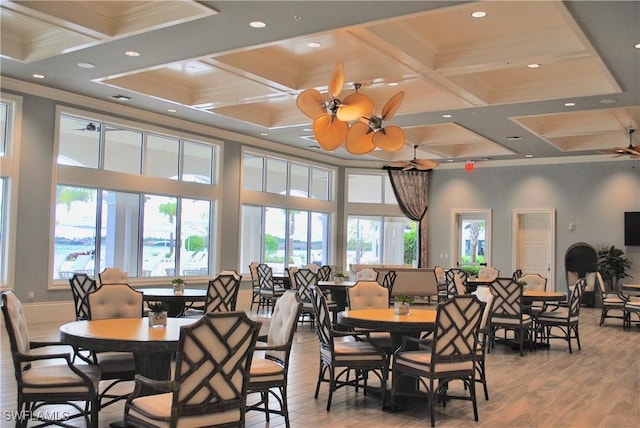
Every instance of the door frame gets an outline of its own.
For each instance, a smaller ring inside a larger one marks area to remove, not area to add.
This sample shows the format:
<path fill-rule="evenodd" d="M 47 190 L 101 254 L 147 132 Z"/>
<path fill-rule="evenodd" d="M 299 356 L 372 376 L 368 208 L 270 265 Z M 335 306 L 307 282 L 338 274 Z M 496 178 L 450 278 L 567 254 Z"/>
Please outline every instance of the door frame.
<path fill-rule="evenodd" d="M 457 263 L 460 252 L 460 238 L 458 225 L 460 218 L 469 215 L 483 216 L 485 219 L 485 261 L 488 266 L 491 265 L 492 249 L 492 209 L 452 209 L 451 214 L 451 232 L 450 253 L 453 257 L 450 260 L 452 267 L 457 267 Z"/>
<path fill-rule="evenodd" d="M 556 209 L 514 209 L 512 216 L 512 271 L 516 270 L 517 262 L 519 258 L 520 241 L 519 236 L 520 220 L 521 216 L 531 214 L 547 214 L 549 221 L 549 229 L 547 233 L 550 254 L 548 262 L 549 263 L 547 283 L 554 289 L 550 291 L 557 290 L 555 279 L 556 275 Z"/>

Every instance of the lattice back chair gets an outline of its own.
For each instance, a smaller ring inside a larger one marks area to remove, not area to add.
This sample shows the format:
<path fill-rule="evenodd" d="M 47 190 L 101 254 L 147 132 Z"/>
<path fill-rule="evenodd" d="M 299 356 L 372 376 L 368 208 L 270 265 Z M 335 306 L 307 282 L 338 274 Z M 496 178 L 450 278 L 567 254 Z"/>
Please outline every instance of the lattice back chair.
<path fill-rule="evenodd" d="M 134 289 L 127 284 L 107 284 L 99 287 L 88 295 L 89 311 L 89 319 L 93 320 L 119 318 L 139 318 L 143 316 L 143 293 Z M 101 380 L 112 380 L 100 393 L 100 407 L 103 408 L 127 397 L 128 393 L 123 394 L 111 393 L 112 389 L 119 383 L 133 380 L 135 376 L 135 365 L 134 354 L 127 352 L 98 352 L 93 354 L 95 362 L 102 370 Z"/>
<path fill-rule="evenodd" d="M 129 281 L 127 273 L 116 267 L 106 268 L 101 272 L 99 274 L 100 285 L 110 284 L 128 284 Z"/>
<path fill-rule="evenodd" d="M 512 279 L 515 281 L 519 280 L 523 275 L 523 271 L 521 269 L 517 269 L 513 272 L 512 277 Z"/>
<path fill-rule="evenodd" d="M 300 268 L 294 266 L 290 266 L 287 270 L 287 272 L 289 279 L 290 289 L 292 290 L 296 290 L 297 288 L 297 284 L 295 278 L 295 274 L 299 269 Z"/>
<path fill-rule="evenodd" d="M 297 321 L 302 305 L 297 294 L 294 290 L 288 290 L 277 301 L 272 315 L 268 334 L 264 336 L 259 336 L 255 350 L 264 352 L 264 358 L 254 357 L 251 366 L 248 394 L 260 393 L 260 401 L 254 404 L 248 405 L 248 410 L 256 410 L 265 412 L 267 422 L 270 422 L 270 413 L 278 414 L 284 417 L 286 428 L 290 427 L 287 399 L 287 392 L 289 363 L 293 340 L 297 325 Z M 274 396 L 279 405 L 279 409 L 269 408 L 269 397 Z"/>
<path fill-rule="evenodd" d="M 328 265 L 324 265 L 319 268 L 318 273 L 318 281 L 327 281 L 331 280 L 332 272 L 332 267 Z"/>
<path fill-rule="evenodd" d="M 539 274 L 523 274 L 515 281 L 523 284 L 526 290 L 546 291 L 547 279 Z M 540 302 L 534 302 L 529 306 L 525 306 L 524 310 L 529 313 L 535 318 L 535 315 L 540 312 L 543 308 L 543 304 Z"/>
<path fill-rule="evenodd" d="M 516 339 L 519 343 L 520 355 L 523 356 L 523 349 L 525 338 L 532 338 L 532 327 L 533 321 L 532 317 L 524 312 L 523 307 L 523 286 L 511 278 L 498 278 L 489 285 L 495 297 L 495 300 L 490 325 L 489 339 L 490 345 L 487 352 L 495 345 L 495 332 L 500 329 L 504 330 L 504 334 L 505 340 L 508 331 L 513 331 Z M 530 341 L 532 351 L 532 341 Z"/>
<path fill-rule="evenodd" d="M 575 339 L 580 350 L 581 348 L 579 333 L 579 317 L 580 305 L 587 283 L 586 278 L 580 278 L 571 289 L 569 298 L 568 305 L 554 304 L 545 304 L 544 309 L 536 316 L 536 341 L 539 332 L 542 335 L 541 339 L 548 344 L 550 339 L 561 339 L 568 342 L 569 352 L 572 353 L 571 339 Z M 560 330 L 559 334 L 552 334 L 556 330 Z"/>
<path fill-rule="evenodd" d="M 447 285 L 448 281 L 447 280 L 447 276 L 445 270 L 440 266 L 434 266 L 434 274 L 436 283 L 437 291 L 437 298 L 438 302 L 445 301 L 448 299 Z"/>
<path fill-rule="evenodd" d="M 308 263 L 301 268 L 310 270 L 315 273 L 318 274 L 320 268 L 317 264 L 313 263 Z"/>
<path fill-rule="evenodd" d="M 260 292 L 260 301 L 258 307 L 258 313 L 261 308 L 266 308 L 267 312 L 271 312 L 277 300 L 284 292 L 284 288 L 274 284 L 272 268 L 266 264 L 259 264 L 257 267 L 257 274 L 260 287 L 259 294 Z"/>
<path fill-rule="evenodd" d="M 84 418 L 86 426 L 97 428 L 99 403 L 98 392 L 100 377 L 100 370 L 98 366 L 85 364 L 73 365 L 73 348 L 58 342 L 39 342 L 31 341 L 26 320 L 19 300 L 12 291 L 2 292 L 1 302 L 5 326 L 8 334 L 17 388 L 17 409 L 20 419 L 16 419 L 15 427 L 27 426 L 30 417 L 34 417 L 42 406 L 64 404 L 72 407 L 77 411 L 64 420 L 54 424 L 65 426 L 71 426 L 68 420 L 79 417 Z M 45 423 L 36 426 L 51 425 Z M 84 406 L 78 403 L 85 402 Z"/>
<path fill-rule="evenodd" d="M 604 324 L 606 318 L 622 319 L 624 328 L 624 307 L 627 300 L 624 295 L 623 295 L 618 292 L 607 291 L 606 284 L 603 279 L 600 272 L 596 272 L 596 277 L 597 287 L 600 294 L 601 308 L 600 327 Z M 614 311 L 614 315 L 610 315 L 608 311 Z M 619 314 L 615 315 L 616 311 Z"/>
<path fill-rule="evenodd" d="M 394 353 L 392 376 L 393 381 L 392 394 L 392 404 L 399 395 L 427 396 L 430 411 L 431 427 L 435 426 L 435 408 L 436 398 L 440 396 L 444 404 L 449 399 L 459 399 L 471 401 L 473 405 L 474 419 L 478 422 L 478 414 L 475 390 L 474 369 L 479 329 L 485 303 L 479 301 L 477 297 L 472 295 L 455 296 L 438 306 L 433 335 L 428 339 L 419 339 L 404 335 L 402 344 Z M 447 383 L 453 380 L 462 380 L 470 396 L 456 396 L 448 395 Z M 402 377 L 414 377 L 426 392 L 401 391 L 399 387 Z"/>
<path fill-rule="evenodd" d="M 297 270 L 295 273 L 295 278 L 297 286 L 296 290 L 299 298 L 302 304 L 302 307 L 300 313 L 300 320 L 303 324 L 308 318 L 312 329 L 314 325 L 313 297 L 311 292 L 311 288 L 317 285 L 317 274 L 310 270 L 302 268 Z"/>
<path fill-rule="evenodd" d="M 356 284 L 348 289 L 348 302 L 350 310 L 369 309 L 380 309 L 389 308 L 390 296 L 389 290 L 375 281 L 358 281 Z M 378 346 L 385 350 L 389 354 L 393 352 L 393 343 L 390 333 L 363 329 L 354 328 L 353 330 L 357 332 L 368 331 L 370 340 Z"/>
<path fill-rule="evenodd" d="M 76 320 L 85 320 L 89 319 L 89 306 L 87 298 L 88 294 L 96 289 L 97 289 L 97 282 L 86 274 L 80 273 L 75 273 L 69 280 L 71 290 L 73 295 L 74 301 Z"/>
<path fill-rule="evenodd" d="M 393 288 L 397 277 L 397 274 L 395 270 L 390 270 L 383 276 L 382 286 L 388 290 L 389 299 L 392 299 Z"/>
<path fill-rule="evenodd" d="M 251 262 L 249 266 L 251 278 L 252 286 L 252 295 L 250 307 L 250 310 L 254 310 L 253 309 L 254 304 L 257 304 L 259 308 L 261 298 L 260 297 L 260 285 L 258 277 L 257 269 L 259 264 L 258 262 Z"/>
<path fill-rule="evenodd" d="M 241 276 L 236 272 L 230 272 L 226 273 L 222 272 L 213 279 L 208 282 L 208 289 L 204 308 L 204 312 L 224 312 L 236 310 L 237 298 L 241 282 Z"/>
<path fill-rule="evenodd" d="M 332 326 L 331 315 L 325 298 L 321 291 L 316 286 L 312 290 L 317 332 L 320 346 L 320 362 L 317 383 L 314 398 L 318 398 L 321 383 L 329 383 L 329 392 L 326 410 L 330 411 L 333 394 L 337 389 L 347 386 L 354 386 L 357 392 L 362 386 L 365 394 L 368 380 L 368 373 L 374 373 L 380 382 L 382 393 L 382 409 L 385 405 L 386 387 L 388 376 L 388 358 L 384 350 L 370 342 L 367 335 L 334 330 Z M 351 380 L 349 374 L 351 370 L 355 370 L 355 376 Z M 358 340 L 339 340 L 344 337 L 350 337 Z"/>
<path fill-rule="evenodd" d="M 456 275 L 462 278 L 461 273 L 462 271 L 458 269 L 450 269 L 446 271 L 446 275 L 447 281 L 446 286 L 447 288 L 445 301 L 454 296 L 458 295 L 458 291 L 455 280 Z"/>
<path fill-rule="evenodd" d="M 460 275 L 459 273 L 454 273 L 453 276 L 453 281 L 456 291 L 456 295 L 462 295 L 467 294 L 466 291 L 466 287 L 464 281 Z"/>
<path fill-rule="evenodd" d="M 151 380 L 137 374 L 135 389 L 125 403 L 124 425 L 128 427 L 225 426 L 245 426 L 246 400 L 250 376 L 250 369 L 261 322 L 251 320 L 244 311 L 207 313 L 193 324 L 181 327 L 175 366 L 175 374 L 173 380 L 163 381 Z M 142 395 L 145 388 L 152 389 L 158 393 L 150 395 Z"/>
<path fill-rule="evenodd" d="M 500 270 L 492 266 L 485 266 L 485 267 L 481 269 L 478 273 L 478 278 L 482 280 L 488 281 L 492 281 L 498 278 L 500 273 Z"/>
<path fill-rule="evenodd" d="M 488 345 L 488 341 L 490 325 L 489 324 L 493 308 L 494 296 L 489 287 L 485 286 L 480 286 L 471 294 L 475 295 L 478 299 L 485 304 L 479 329 L 478 338 L 478 344 L 476 350 L 475 373 L 475 381 L 481 383 L 483 387 L 486 400 L 489 400 L 488 390 L 486 378 L 486 353 Z"/>

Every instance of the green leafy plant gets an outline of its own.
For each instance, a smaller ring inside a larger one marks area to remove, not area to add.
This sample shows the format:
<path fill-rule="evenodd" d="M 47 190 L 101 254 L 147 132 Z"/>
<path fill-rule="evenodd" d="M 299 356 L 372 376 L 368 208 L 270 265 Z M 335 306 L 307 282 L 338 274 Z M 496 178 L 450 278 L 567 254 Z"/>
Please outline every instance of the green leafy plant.
<path fill-rule="evenodd" d="M 397 302 L 403 303 L 404 304 L 408 304 L 413 303 L 414 299 L 412 296 L 405 295 L 401 294 L 394 296 L 394 300 Z"/>
<path fill-rule="evenodd" d="M 185 285 L 186 283 L 183 279 L 179 278 L 176 278 L 171 281 L 173 285 Z"/>
<path fill-rule="evenodd" d="M 336 278 L 343 278 L 346 276 L 342 273 L 338 273 L 340 272 L 334 274 L 335 279 Z"/>
<path fill-rule="evenodd" d="M 162 312 L 167 310 L 167 306 L 165 302 L 160 301 L 157 301 L 153 302 L 149 302 L 148 305 L 150 312 L 157 313 Z"/>
<path fill-rule="evenodd" d="M 632 263 L 624 254 L 624 252 L 614 246 L 602 248 L 598 253 L 598 268 L 604 280 L 609 286 L 610 290 L 615 290 L 619 280 L 625 278 L 632 278 L 627 272 L 631 267 Z"/>

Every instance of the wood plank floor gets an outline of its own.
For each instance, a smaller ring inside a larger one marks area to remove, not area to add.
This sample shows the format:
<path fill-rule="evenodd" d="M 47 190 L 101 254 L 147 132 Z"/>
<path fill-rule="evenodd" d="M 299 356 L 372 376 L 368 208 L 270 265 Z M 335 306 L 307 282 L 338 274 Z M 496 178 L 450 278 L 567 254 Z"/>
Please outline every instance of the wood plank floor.
<path fill-rule="evenodd" d="M 623 332 L 620 320 L 608 320 L 603 328 L 598 326 L 600 310 L 596 308 L 582 308 L 580 323 L 582 350 L 569 354 L 566 341 L 553 341 L 550 349 L 528 352 L 522 357 L 508 346 L 498 344 L 487 357 L 487 365 L 490 400 L 486 402 L 480 390 L 478 396 L 479 422 L 474 422 L 471 403 L 462 401 L 451 401 L 446 407 L 436 406 L 436 426 L 443 427 L 594 427 L 640 428 L 640 327 Z M 428 410 L 424 404 L 413 404 L 399 412 L 382 411 L 380 399 L 372 395 L 366 396 L 349 388 L 337 391 L 334 395 L 331 411 L 326 413 L 327 388 L 323 384 L 318 400 L 313 398 L 318 368 L 318 342 L 314 331 L 306 324 L 298 326 L 290 369 L 289 398 L 292 427 L 423 427 L 429 424 Z M 13 422 L 7 421 L 4 412 L 14 410 L 16 405 L 15 382 L 6 331 L 2 327 L 0 409 L 2 413 L 1 427 L 13 426 Z M 48 324 L 30 325 L 31 340 L 58 339 L 58 326 Z M 247 427 L 284 427 L 283 419 L 273 415 L 270 424 L 266 423 L 262 413 L 248 412 Z M 100 414 L 100 427 L 108 427 L 110 423 L 122 419 L 123 405 L 119 403 L 102 410 Z M 267 328 L 269 318 L 251 313 L 264 321 L 263 330 Z"/>

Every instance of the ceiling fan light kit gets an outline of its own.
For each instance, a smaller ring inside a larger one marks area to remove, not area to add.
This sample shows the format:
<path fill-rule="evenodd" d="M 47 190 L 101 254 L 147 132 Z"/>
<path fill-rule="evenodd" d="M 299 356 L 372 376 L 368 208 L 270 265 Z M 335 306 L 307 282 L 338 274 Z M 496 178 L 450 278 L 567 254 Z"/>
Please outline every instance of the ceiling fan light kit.
<path fill-rule="evenodd" d="M 360 84 L 355 84 L 356 93 L 348 95 L 343 101 L 338 98 L 344 84 L 344 67 L 343 62 L 339 61 L 334 68 L 329 85 L 330 100 L 326 101 L 324 96 L 317 90 L 312 88 L 302 91 L 297 98 L 296 103 L 300 111 L 313 120 L 313 128 L 314 136 L 321 148 L 327 151 L 333 151 L 344 145 L 347 151 L 352 154 L 360 155 L 369 153 L 377 148 L 388 151 L 397 151 L 404 145 L 405 139 L 404 133 L 400 127 L 394 126 L 383 127 L 383 122 L 391 119 L 398 109 L 404 97 L 404 92 L 399 92 L 386 102 L 379 117 L 374 115 L 375 105 L 372 99 L 359 92 Z"/>

